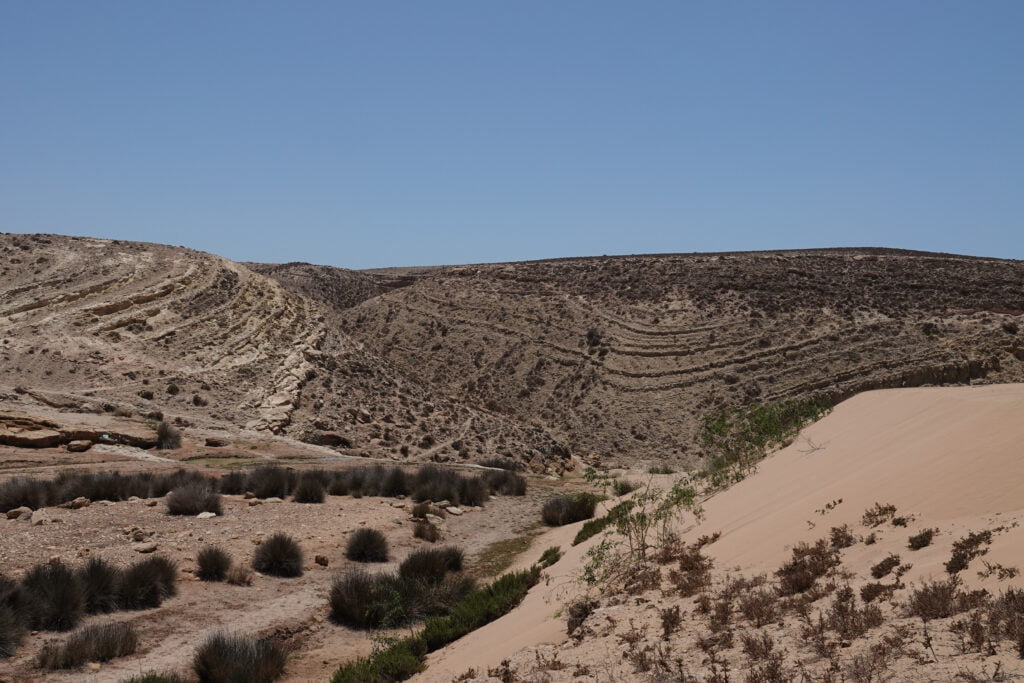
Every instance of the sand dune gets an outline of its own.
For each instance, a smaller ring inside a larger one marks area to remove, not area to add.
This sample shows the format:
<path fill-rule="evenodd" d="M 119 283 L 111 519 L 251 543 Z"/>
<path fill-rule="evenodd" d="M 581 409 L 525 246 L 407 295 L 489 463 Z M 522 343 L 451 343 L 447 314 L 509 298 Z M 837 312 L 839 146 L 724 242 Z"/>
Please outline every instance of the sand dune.
<path fill-rule="evenodd" d="M 855 587 L 868 581 L 868 568 L 891 551 L 914 563 L 904 578 L 907 583 L 945 576 L 942 563 L 949 558 L 952 543 L 970 530 L 1009 527 L 996 534 L 986 560 L 1017 568 L 1024 564 L 1024 529 L 1013 525 L 1024 517 L 1024 384 L 978 387 L 895 389 L 867 392 L 842 403 L 832 414 L 803 431 L 795 442 L 763 462 L 757 474 L 705 502 L 704 522 L 686 527 L 688 541 L 700 534 L 722 531 L 721 539 L 706 549 L 717 567 L 738 567 L 744 574 L 769 573 L 782 563 L 795 543 L 826 537 L 830 528 L 847 523 L 856 531 L 868 531 L 859 523 L 865 510 L 877 502 L 896 505 L 899 515 L 912 516 L 907 527 L 879 526 L 877 544 L 858 543 L 844 552 L 843 565 L 857 575 L 850 583 Z M 565 640 L 564 618 L 555 615 L 578 587 L 573 583 L 586 550 L 598 538 L 570 550 L 549 572 L 551 580 L 536 587 L 518 610 L 431 656 L 429 669 L 415 680 L 446 681 L 472 667 L 481 673 L 525 647 Z M 997 582 L 997 578 L 980 579 L 975 562 L 962 576 L 967 584 L 997 591 L 1021 583 L 1021 579 Z M 906 547 L 908 534 L 934 526 L 941 530 L 932 546 L 910 553 Z M 537 553 L 552 544 L 568 548 L 577 526 L 554 530 L 534 545 Z M 843 500 L 829 510 L 828 503 Z"/>

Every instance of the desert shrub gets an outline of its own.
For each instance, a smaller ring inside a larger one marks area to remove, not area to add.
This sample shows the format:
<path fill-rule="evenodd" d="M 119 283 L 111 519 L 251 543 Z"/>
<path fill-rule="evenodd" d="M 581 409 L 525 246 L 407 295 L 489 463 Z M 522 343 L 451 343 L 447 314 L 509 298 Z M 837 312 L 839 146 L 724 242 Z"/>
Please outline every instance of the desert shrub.
<path fill-rule="evenodd" d="M 227 573 L 225 579 L 228 584 L 238 586 L 250 586 L 253 581 L 253 575 L 252 570 L 241 564 L 233 564 Z"/>
<path fill-rule="evenodd" d="M 399 625 L 406 615 L 405 608 L 402 603 L 403 591 L 400 579 L 395 574 L 373 574 L 361 569 L 352 569 L 334 579 L 329 596 L 330 616 L 332 620 L 339 624 L 355 628 L 373 628 Z"/>
<path fill-rule="evenodd" d="M 282 532 L 278 532 L 263 540 L 256 548 L 252 564 L 252 568 L 261 573 L 278 577 L 289 578 L 303 576 L 303 553 L 298 543 L 290 536 Z"/>
<path fill-rule="evenodd" d="M 403 639 L 368 657 L 360 658 L 342 665 L 331 678 L 331 683 L 354 683 L 402 681 L 408 679 L 425 668 L 423 660 L 425 653 L 425 646 L 420 639 Z"/>
<path fill-rule="evenodd" d="M 507 573 L 484 588 L 475 591 L 467 596 L 454 607 L 449 615 L 442 617 L 434 617 L 427 620 L 420 637 L 426 644 L 428 651 L 433 651 L 502 616 L 520 603 L 528 591 L 539 579 L 539 570 L 532 569 L 521 572 Z"/>
<path fill-rule="evenodd" d="M 879 526 L 893 518 L 897 509 L 895 505 L 889 504 L 883 505 L 876 502 L 873 507 L 866 510 L 862 517 L 862 525 L 873 528 Z"/>
<path fill-rule="evenodd" d="M 650 474 L 673 474 L 677 471 L 670 466 L 664 465 L 657 465 L 653 466 L 650 466 L 647 471 Z"/>
<path fill-rule="evenodd" d="M 299 476 L 297 483 L 293 492 L 293 499 L 295 503 L 312 504 L 324 503 L 326 492 L 323 484 L 319 478 L 315 476 L 309 475 L 305 474 Z"/>
<path fill-rule="evenodd" d="M 436 583 L 442 581 L 448 572 L 462 571 L 465 553 L 460 549 L 455 547 L 442 547 L 416 550 L 409 554 L 401 563 L 398 571 L 401 578 L 405 580 L 411 580 L 415 579 Z"/>
<path fill-rule="evenodd" d="M 427 502 L 420 502 L 413 505 L 411 509 L 411 514 L 413 518 L 425 519 L 427 514 L 431 513 L 431 505 Z"/>
<path fill-rule="evenodd" d="M 738 607 L 743 616 L 759 628 L 777 620 L 779 615 L 778 604 L 779 600 L 778 596 L 774 591 L 763 588 L 746 593 L 739 598 Z"/>
<path fill-rule="evenodd" d="M 861 599 L 866 603 L 872 602 L 880 598 L 886 598 L 892 595 L 897 588 L 896 584 L 868 583 L 861 588 L 860 595 Z"/>
<path fill-rule="evenodd" d="M 118 609 L 122 572 L 99 557 L 92 557 L 77 573 L 78 580 L 82 588 L 85 612 L 91 614 L 114 612 Z"/>
<path fill-rule="evenodd" d="M 274 497 L 285 498 L 291 490 L 294 478 L 294 472 L 283 467 L 267 465 L 259 467 L 251 471 L 247 477 L 246 488 L 259 498 L 269 498 Z"/>
<path fill-rule="evenodd" d="M 936 581 L 926 582 L 919 587 L 915 587 L 910 593 L 907 604 L 907 609 L 910 616 L 916 616 L 926 620 L 947 618 L 976 607 L 983 603 L 985 599 L 985 591 L 979 591 L 968 593 L 962 590 L 958 577 L 953 576 L 943 581 Z"/>
<path fill-rule="evenodd" d="M 193 660 L 193 670 L 201 683 L 270 683 L 280 678 L 284 671 L 287 656 L 284 650 L 268 639 L 257 639 L 242 635 L 222 633 L 214 633 L 197 650 Z"/>
<path fill-rule="evenodd" d="M 584 598 L 580 598 L 569 604 L 566 609 L 567 635 L 572 636 L 582 629 L 587 619 L 600 604 L 595 600 Z"/>
<path fill-rule="evenodd" d="M 232 564 L 232 559 L 227 552 L 215 546 L 209 545 L 202 548 L 197 555 L 197 564 L 196 577 L 203 581 L 224 581 Z"/>
<path fill-rule="evenodd" d="M 395 497 L 407 495 L 409 492 L 409 487 L 406 474 L 401 468 L 395 467 L 389 470 L 383 477 L 380 484 L 380 490 L 379 495 L 387 497 Z"/>
<path fill-rule="evenodd" d="M 849 526 L 844 524 L 838 527 L 832 527 L 830 534 L 830 541 L 833 548 L 839 550 L 849 547 L 855 544 L 856 540 Z"/>
<path fill-rule="evenodd" d="M 560 526 L 592 518 L 598 501 L 597 495 L 587 493 L 579 493 L 571 496 L 563 495 L 549 499 L 542 508 L 542 519 L 548 526 Z"/>
<path fill-rule="evenodd" d="M 21 619 L 14 609 L 0 604 L 0 659 L 6 658 L 13 655 L 22 641 L 25 633 L 25 628 Z"/>
<path fill-rule="evenodd" d="M 482 477 L 464 477 L 455 472 L 432 465 L 424 465 L 418 469 L 408 487 L 414 500 L 419 501 L 429 500 L 436 501 L 446 500 L 457 505 L 482 505 L 488 499 L 488 485 Z"/>
<path fill-rule="evenodd" d="M 938 530 L 933 528 L 929 528 L 924 530 L 917 534 L 909 537 L 908 542 L 908 547 L 913 550 L 917 550 L 929 546 Z"/>
<path fill-rule="evenodd" d="M 487 485 L 490 492 L 495 494 L 520 496 L 525 495 L 527 488 L 527 484 L 525 478 L 515 472 L 508 469 L 501 469 L 503 470 L 485 472 L 482 476 Z"/>
<path fill-rule="evenodd" d="M 890 554 L 883 560 L 871 567 L 871 574 L 873 578 L 880 579 L 886 576 L 900 564 L 900 557 L 894 554 Z"/>
<path fill-rule="evenodd" d="M 615 479 L 611 485 L 614 495 L 618 497 L 623 496 L 637 489 L 639 484 L 623 479 Z"/>
<path fill-rule="evenodd" d="M 203 512 L 211 512 L 217 515 L 222 513 L 220 494 L 216 493 L 208 484 L 191 483 L 175 489 L 168 494 L 166 501 L 168 513 L 174 515 L 196 515 Z"/>
<path fill-rule="evenodd" d="M 161 421 L 157 427 L 157 448 L 163 450 L 175 450 L 181 448 L 181 431 L 166 421 Z"/>
<path fill-rule="evenodd" d="M 817 579 L 824 576 L 840 563 L 838 553 L 829 543 L 822 539 L 812 545 L 801 543 L 792 549 L 792 559 L 775 572 L 779 580 L 778 589 L 781 595 L 792 595 L 805 592 L 813 586 Z"/>
<path fill-rule="evenodd" d="M 741 636 L 742 651 L 746 654 L 751 662 L 761 661 L 766 659 L 774 652 L 774 641 L 769 634 L 761 632 L 755 633 L 746 633 Z"/>
<path fill-rule="evenodd" d="M 986 609 L 989 631 L 1012 641 L 1016 644 L 1018 656 L 1024 659 L 1024 615 L 1024 590 L 1013 588 L 1002 593 L 997 597 L 989 602 Z"/>
<path fill-rule="evenodd" d="M 120 683 L 190 683 L 191 679 L 175 672 L 166 672 L 162 673 L 152 672 L 147 672 L 121 681 Z"/>
<path fill-rule="evenodd" d="M 562 557 L 562 553 L 559 546 L 552 546 L 545 550 L 540 557 L 537 563 L 541 568 L 548 568 L 557 562 Z"/>
<path fill-rule="evenodd" d="M 53 501 L 54 495 L 52 482 L 38 480 L 33 478 L 19 477 L 0 484 L 0 512 L 6 512 L 12 509 L 24 506 L 34 509 L 45 507 Z"/>
<path fill-rule="evenodd" d="M 678 568 L 669 571 L 669 578 L 681 596 L 689 597 L 711 585 L 711 570 L 713 563 L 711 559 L 701 554 L 699 546 L 688 546 L 681 549 Z"/>
<path fill-rule="evenodd" d="M 222 494 L 231 495 L 240 495 L 246 493 L 246 474 L 240 471 L 232 471 L 221 476 L 219 482 L 218 489 Z"/>
<path fill-rule="evenodd" d="M 119 604 L 121 608 L 133 610 L 159 607 L 165 599 L 176 594 L 177 566 L 173 561 L 161 556 L 153 556 L 137 562 L 122 573 L 119 595 Z"/>
<path fill-rule="evenodd" d="M 368 528 L 360 528 L 352 534 L 346 546 L 346 557 L 350 560 L 360 562 L 387 562 L 389 546 L 386 538 L 383 533 L 377 530 Z"/>
<path fill-rule="evenodd" d="M 44 564 L 34 565 L 23 577 L 21 583 L 25 619 L 28 626 L 34 630 L 45 630 L 64 631 L 75 627 L 84 612 L 84 593 L 76 573 L 58 559 Z"/>
<path fill-rule="evenodd" d="M 87 662 L 103 662 L 134 653 L 138 645 L 138 639 L 135 629 L 130 623 L 116 623 L 94 624 L 84 627 L 71 635 L 62 642 L 47 642 L 37 657 L 37 667 L 49 669 L 66 669 L 79 667 Z"/>
<path fill-rule="evenodd" d="M 489 488 L 487 483 L 483 477 L 460 477 L 457 501 L 462 505 L 473 506 L 482 506 L 489 498 Z"/>
<path fill-rule="evenodd" d="M 575 546 L 596 535 L 615 523 L 614 514 L 610 513 L 601 517 L 588 520 L 581 528 L 571 544 Z"/>
<path fill-rule="evenodd" d="M 853 589 L 847 585 L 837 590 L 827 611 L 826 616 L 828 627 L 839 634 L 843 639 L 853 639 L 858 638 L 872 628 L 879 626 L 883 621 L 882 611 L 876 605 L 868 604 L 861 608 L 858 607 Z"/>
<path fill-rule="evenodd" d="M 427 521 L 421 520 L 416 522 L 413 532 L 414 537 L 420 539 L 433 543 L 440 539 L 440 532 L 437 526 Z"/>
<path fill-rule="evenodd" d="M 991 543 L 992 531 L 986 530 L 979 532 L 971 532 L 966 536 L 954 542 L 950 560 L 945 563 L 946 571 L 951 574 L 955 574 L 967 568 L 972 560 L 987 553 L 987 546 Z"/>

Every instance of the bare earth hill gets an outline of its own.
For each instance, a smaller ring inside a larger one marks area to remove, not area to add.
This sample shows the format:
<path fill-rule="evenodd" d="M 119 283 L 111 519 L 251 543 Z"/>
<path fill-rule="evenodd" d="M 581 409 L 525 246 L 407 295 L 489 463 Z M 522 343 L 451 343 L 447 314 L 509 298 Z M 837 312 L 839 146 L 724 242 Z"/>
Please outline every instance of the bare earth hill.
<path fill-rule="evenodd" d="M 356 455 L 448 461 L 502 453 L 525 460 L 535 471 L 561 471 L 567 452 L 542 430 L 449 399 L 353 342 L 333 321 L 333 312 L 315 299 L 294 292 L 244 266 L 212 255 L 170 246 L 45 235 L 0 235 L 0 443 L 43 446 L 76 438 L 68 423 L 81 423 L 88 414 L 133 419 L 164 416 L 188 427 L 235 432 L 242 429 L 289 436 Z M 152 446 L 152 429 L 137 423 L 132 429 L 119 431 L 115 440 L 134 444 L 147 438 Z"/>
<path fill-rule="evenodd" d="M 664 460 L 693 461 L 696 429 L 702 416 L 720 409 L 820 393 L 837 400 L 875 388 L 1019 381 L 1024 378 L 1024 343 L 1019 320 L 1024 308 L 1024 262 L 882 249 L 821 250 L 565 259 L 533 262 L 357 272 L 299 264 L 255 267 L 290 288 L 318 299 L 335 309 L 339 327 L 408 376 L 476 406 L 546 428 L 584 460 L 639 464 Z"/>

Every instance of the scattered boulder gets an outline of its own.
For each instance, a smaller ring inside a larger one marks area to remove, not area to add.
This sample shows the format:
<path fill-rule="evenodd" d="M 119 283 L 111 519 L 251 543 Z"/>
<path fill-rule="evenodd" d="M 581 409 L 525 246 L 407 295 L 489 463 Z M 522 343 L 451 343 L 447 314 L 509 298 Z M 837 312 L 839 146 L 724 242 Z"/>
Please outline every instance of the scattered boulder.
<path fill-rule="evenodd" d="M 315 555 L 315 563 L 323 567 L 329 567 L 329 561 L 327 557 L 323 555 Z"/>
<path fill-rule="evenodd" d="M 156 551 L 158 547 L 157 543 L 153 542 L 149 542 L 145 543 L 140 543 L 132 547 L 137 552 L 143 554 L 147 554 L 152 553 Z"/>
<path fill-rule="evenodd" d="M 456 516 L 460 516 L 463 514 L 463 510 L 456 506 L 450 506 L 445 509 L 450 514 Z"/>
<path fill-rule="evenodd" d="M 21 518 L 21 516 L 26 514 L 31 515 L 32 509 L 25 506 L 21 506 L 7 511 L 6 516 L 9 520 L 17 519 Z"/>
<path fill-rule="evenodd" d="M 40 509 L 32 512 L 30 517 L 31 523 L 34 527 L 40 525 L 53 521 L 45 510 Z"/>
<path fill-rule="evenodd" d="M 425 517 L 426 521 L 436 526 L 444 523 L 444 519 L 439 516 L 432 514 L 428 513 Z"/>
<path fill-rule="evenodd" d="M 61 504 L 60 507 L 66 509 L 79 509 L 90 506 L 91 502 L 90 499 L 83 497 L 78 497 L 71 501 Z"/>
<path fill-rule="evenodd" d="M 231 444 L 225 439 L 214 437 L 207 437 L 205 440 L 205 446 L 217 448 L 229 446 Z"/>
<path fill-rule="evenodd" d="M 264 502 L 269 503 L 282 503 L 284 502 L 282 498 L 278 497 L 272 497 L 264 499 Z"/>
<path fill-rule="evenodd" d="M 209 511 L 206 511 L 199 513 L 195 516 L 199 519 L 209 519 L 217 516 L 216 513 Z"/>
<path fill-rule="evenodd" d="M 83 440 L 72 440 L 67 445 L 67 450 L 70 452 L 83 452 L 87 451 L 93 446 L 93 441 L 81 439 Z"/>
<path fill-rule="evenodd" d="M 253 506 L 257 506 L 262 504 L 264 502 L 260 499 L 256 498 L 253 498 L 248 501 L 248 505 L 252 507 Z"/>

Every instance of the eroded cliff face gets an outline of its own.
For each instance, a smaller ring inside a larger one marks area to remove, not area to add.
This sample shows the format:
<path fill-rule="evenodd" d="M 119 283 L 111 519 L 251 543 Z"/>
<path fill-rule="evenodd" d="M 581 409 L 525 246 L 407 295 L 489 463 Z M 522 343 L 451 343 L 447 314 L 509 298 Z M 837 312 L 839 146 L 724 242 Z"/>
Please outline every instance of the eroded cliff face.
<path fill-rule="evenodd" d="M 633 463 L 667 459 L 692 460 L 696 455 L 694 436 L 702 416 L 719 409 L 825 392 L 838 401 L 866 389 L 937 384 L 1019 381 L 1024 378 L 1024 336 L 1020 331 L 1024 297 L 1024 262 L 876 249 L 848 249 L 783 252 L 598 258 L 370 272 L 366 278 L 403 278 L 402 285 L 355 303 L 323 297 L 338 312 L 338 324 L 371 351 L 411 377 L 487 410 L 546 428 L 582 457 Z"/>

